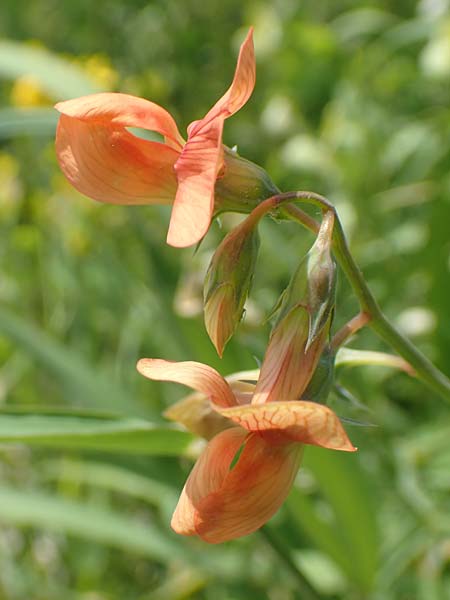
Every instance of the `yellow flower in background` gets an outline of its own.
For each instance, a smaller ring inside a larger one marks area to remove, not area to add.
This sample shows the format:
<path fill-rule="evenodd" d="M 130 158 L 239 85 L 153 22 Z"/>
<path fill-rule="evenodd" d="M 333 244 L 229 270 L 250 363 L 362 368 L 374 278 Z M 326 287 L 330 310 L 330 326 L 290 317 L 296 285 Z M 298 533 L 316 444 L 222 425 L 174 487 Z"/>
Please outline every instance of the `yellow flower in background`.
<path fill-rule="evenodd" d="M 21 108 L 40 106 L 46 106 L 51 104 L 51 99 L 48 97 L 40 84 L 38 79 L 32 74 L 26 74 L 15 80 L 10 93 L 10 101 L 13 106 Z"/>

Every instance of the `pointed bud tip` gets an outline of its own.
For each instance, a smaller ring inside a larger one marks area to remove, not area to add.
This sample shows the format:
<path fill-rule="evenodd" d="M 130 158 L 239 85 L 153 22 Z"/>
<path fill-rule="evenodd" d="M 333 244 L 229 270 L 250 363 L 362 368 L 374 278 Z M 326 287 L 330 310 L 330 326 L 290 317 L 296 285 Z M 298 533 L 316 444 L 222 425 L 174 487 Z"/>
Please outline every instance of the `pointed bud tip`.
<path fill-rule="evenodd" d="M 240 320 L 242 313 L 238 315 L 239 310 L 236 306 L 235 296 L 233 288 L 230 284 L 222 284 L 217 287 L 209 296 L 204 308 L 204 321 L 207 332 L 219 356 L 222 357 L 224 348 L 234 332 Z"/>

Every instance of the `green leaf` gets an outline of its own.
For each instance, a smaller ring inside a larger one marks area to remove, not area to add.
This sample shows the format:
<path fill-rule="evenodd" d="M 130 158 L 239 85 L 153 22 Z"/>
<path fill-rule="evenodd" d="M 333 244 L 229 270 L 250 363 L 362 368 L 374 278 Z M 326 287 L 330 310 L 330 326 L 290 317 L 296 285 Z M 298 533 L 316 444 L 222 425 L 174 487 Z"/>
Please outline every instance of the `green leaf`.
<path fill-rule="evenodd" d="M 378 537 L 375 507 L 362 471 L 359 467 L 356 455 L 330 451 L 317 448 L 310 448 L 306 456 L 305 464 L 309 465 L 330 503 L 335 515 L 337 525 L 353 566 L 353 577 L 366 589 L 371 589 L 377 567 L 378 551 Z"/>
<path fill-rule="evenodd" d="M 309 539 L 323 552 L 332 558 L 339 567 L 353 578 L 352 573 L 352 565 L 338 531 L 329 523 L 323 521 L 318 515 L 311 499 L 300 490 L 294 486 L 287 500 L 286 506 L 301 530 L 305 532 Z"/>
<path fill-rule="evenodd" d="M 101 408 L 107 407 L 122 412 L 140 412 L 136 402 L 126 391 L 121 389 L 119 384 L 102 372 L 95 369 L 87 364 L 74 352 L 52 338 L 32 323 L 15 315 L 10 311 L 2 307 L 0 311 L 0 332 L 20 346 L 40 363 L 58 376 L 63 384 L 69 387 L 72 394 L 79 404 Z"/>
<path fill-rule="evenodd" d="M 405 372 L 414 377 L 414 372 L 411 366 L 401 357 L 382 352 L 361 350 L 344 347 L 338 350 L 336 357 L 335 364 L 336 368 L 342 367 L 369 366 L 379 366 L 397 369 Z"/>
<path fill-rule="evenodd" d="M 190 445 L 194 438 L 191 434 L 174 428 L 159 426 L 140 419 L 129 419 L 85 417 L 66 415 L 24 415 L 0 414 L 0 443 L 25 443 L 30 445 L 51 447 L 118 452 L 139 453 L 149 455 L 171 456 L 187 453 Z"/>
<path fill-rule="evenodd" d="M 0 520 L 4 523 L 20 526 L 31 526 L 55 532 L 62 532 L 140 554 L 156 560 L 171 561 L 175 558 L 182 559 L 183 555 L 180 545 L 172 541 L 147 519 L 143 522 L 136 521 L 112 510 L 28 490 L 22 491 L 2 486 L 0 493 Z"/>
<path fill-rule="evenodd" d="M 177 536 L 169 529 L 162 531 L 148 518 L 134 519 L 126 516 L 122 513 L 100 505 L 80 502 L 32 490 L 20 490 L 2 485 L 0 492 L 0 522 L 21 527 L 34 527 L 42 530 L 62 533 L 114 547 L 127 552 L 132 552 L 164 563 L 175 563 L 178 568 L 182 564 L 189 564 L 208 574 L 213 573 L 216 578 L 234 581 L 245 576 L 246 570 L 244 555 L 235 548 L 232 553 L 227 547 L 210 549 L 206 553 L 201 546 L 198 551 L 190 540 Z"/>
<path fill-rule="evenodd" d="M 288 505 L 295 520 L 320 549 L 332 557 L 354 583 L 362 590 L 369 591 L 372 587 L 378 563 L 378 545 L 377 524 L 375 518 L 375 510 L 362 472 L 359 467 L 355 456 L 342 452 L 335 452 L 314 447 L 308 447 L 304 463 L 314 474 L 323 496 L 328 500 L 332 513 L 332 520 L 323 520 L 310 498 L 302 496 L 300 490 L 294 489 L 288 501 Z"/>
<path fill-rule="evenodd" d="M 82 484 L 115 492 L 139 499 L 156 507 L 160 512 L 165 522 L 169 523 L 172 512 L 177 503 L 179 492 L 174 487 L 138 473 L 130 469 L 104 462 L 97 462 L 91 459 L 87 460 L 78 460 L 65 457 L 61 459 L 51 459 L 43 463 L 44 473 L 50 480 L 74 482 L 78 485 Z"/>
<path fill-rule="evenodd" d="M 105 90 L 92 82 L 81 68 L 43 48 L 12 41 L 0 41 L 0 78 L 15 79 L 25 75 L 30 75 L 49 96 L 57 100 L 68 99 Z"/>
<path fill-rule="evenodd" d="M 56 126 L 58 118 L 58 114 L 54 108 L 5 108 L 0 110 L 0 139 L 6 139 L 21 135 L 42 136 L 54 137 Z"/>

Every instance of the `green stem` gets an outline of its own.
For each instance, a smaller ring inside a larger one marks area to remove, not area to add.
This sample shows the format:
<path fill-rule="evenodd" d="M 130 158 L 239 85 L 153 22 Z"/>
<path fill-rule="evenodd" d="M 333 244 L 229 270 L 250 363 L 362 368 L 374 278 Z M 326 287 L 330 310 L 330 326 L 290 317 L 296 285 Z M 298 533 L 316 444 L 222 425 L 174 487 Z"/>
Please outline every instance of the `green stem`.
<path fill-rule="evenodd" d="M 369 323 L 371 316 L 367 313 L 362 311 L 354 317 L 339 330 L 333 337 L 330 344 L 331 349 L 335 352 L 346 342 L 358 331 Z"/>
<path fill-rule="evenodd" d="M 381 311 L 349 249 L 342 226 L 335 208 L 326 198 L 313 192 L 303 191 L 283 193 L 277 196 L 278 201 L 282 206 L 288 199 L 300 201 L 320 207 L 322 211 L 333 211 L 335 215 L 335 221 L 333 237 L 333 248 L 336 259 L 347 277 L 359 301 L 361 311 L 370 315 L 369 326 L 402 357 L 409 362 L 419 378 L 438 394 L 447 400 L 450 400 L 450 380 L 440 371 L 400 332 L 394 327 Z M 317 228 L 311 227 L 309 220 L 305 221 L 303 217 L 304 213 L 292 205 L 279 207 L 285 215 L 312 230 L 317 232 Z"/>
<path fill-rule="evenodd" d="M 285 547 L 283 542 L 272 532 L 270 528 L 267 525 L 260 529 L 260 533 L 275 552 L 283 563 L 295 578 L 297 582 L 299 596 L 303 600 L 321 600 L 321 597 L 316 591 L 298 568 L 291 558 L 289 550 Z"/>

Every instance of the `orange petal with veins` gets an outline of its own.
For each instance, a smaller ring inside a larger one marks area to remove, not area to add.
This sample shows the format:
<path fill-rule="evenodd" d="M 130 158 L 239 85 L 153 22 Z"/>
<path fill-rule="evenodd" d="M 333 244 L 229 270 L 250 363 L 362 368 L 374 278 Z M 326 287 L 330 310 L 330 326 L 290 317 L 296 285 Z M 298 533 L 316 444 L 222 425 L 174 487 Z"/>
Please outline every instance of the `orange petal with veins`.
<path fill-rule="evenodd" d="M 256 78 L 256 68 L 253 39 L 253 28 L 250 29 L 244 41 L 241 45 L 234 76 L 232 83 L 227 91 L 216 103 L 205 116 L 203 119 L 192 122 L 188 129 L 189 137 L 193 137 L 204 127 L 212 121 L 219 117 L 226 118 L 234 114 L 243 107 L 250 97 L 254 89 Z"/>
<path fill-rule="evenodd" d="M 173 208 L 167 240 L 169 244 L 178 247 L 184 247 L 197 243 L 207 232 L 213 215 L 214 205 L 214 191 L 215 183 L 223 162 L 222 132 L 224 120 L 236 112 L 246 103 L 252 92 L 255 84 L 255 60 L 251 28 L 241 47 L 233 81 L 225 94 L 212 108 L 203 119 L 191 123 L 188 129 L 188 140 L 175 166 L 177 178 L 179 184 Z"/>
<path fill-rule="evenodd" d="M 281 401 L 256 405 L 245 405 L 228 408 L 214 407 L 219 413 L 249 431 L 262 433 L 265 438 L 273 443 L 291 441 L 314 445 L 332 449 L 352 452 L 356 450 L 350 441 L 337 415 L 325 405 L 313 402 L 303 401 Z"/>
<path fill-rule="evenodd" d="M 167 237 L 167 243 L 176 247 L 186 247 L 194 244 L 201 240 L 209 228 L 213 213 L 214 205 L 214 189 L 217 176 L 222 160 L 222 139 L 223 119 L 217 119 L 204 128 L 194 138 L 189 138 L 175 166 L 178 187 L 172 211 L 169 229 Z"/>
<path fill-rule="evenodd" d="M 328 336 L 328 331 L 325 327 L 306 352 L 305 351 L 309 329 L 309 316 L 307 311 L 299 304 L 290 311 L 272 333 L 261 368 L 259 377 L 252 403 L 257 404 L 266 403 L 288 398 L 300 398 L 307 386 L 316 368 Z"/>
<path fill-rule="evenodd" d="M 233 406 L 235 403 L 235 399 L 230 387 L 226 381 L 216 370 L 209 366 L 204 364 L 191 361 L 179 362 L 175 362 L 158 359 L 153 359 L 143 358 L 138 361 L 137 366 L 137 370 L 144 376 L 152 380 L 165 381 L 170 381 L 182 384 L 206 395 L 216 404 L 222 407 Z"/>
<path fill-rule="evenodd" d="M 211 543 L 220 543 L 246 535 L 258 529 L 273 516 L 287 496 L 300 464 L 302 445 L 296 444 L 270 445 L 258 434 L 248 434 L 240 428 L 234 428 L 222 432 L 211 441 L 195 465 L 185 485 L 172 520 L 172 526 L 176 532 L 186 535 L 198 535 L 204 540 Z M 231 466 L 236 454 L 243 444 L 243 450 L 235 465 Z"/>
<path fill-rule="evenodd" d="M 176 194 L 177 183 L 174 171 L 174 165 L 179 156 L 182 146 L 182 141 L 172 117 L 164 109 L 146 100 L 123 94 L 96 94 L 56 104 L 56 108 L 62 113 L 58 125 L 56 137 L 56 152 L 61 169 L 72 185 L 80 192 L 98 201 L 116 204 L 171 204 Z M 140 127 L 157 131 L 166 137 L 168 144 L 144 140 L 129 132 L 126 127 Z"/>
<path fill-rule="evenodd" d="M 97 93 L 58 103 L 54 106 L 62 115 L 82 121 L 106 125 L 110 125 L 116 129 L 131 127 L 140 128 L 157 132 L 165 137 L 168 144 L 181 152 L 184 142 L 173 118 L 165 109 L 154 103 L 142 98 L 120 93 Z"/>

